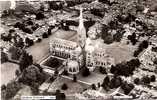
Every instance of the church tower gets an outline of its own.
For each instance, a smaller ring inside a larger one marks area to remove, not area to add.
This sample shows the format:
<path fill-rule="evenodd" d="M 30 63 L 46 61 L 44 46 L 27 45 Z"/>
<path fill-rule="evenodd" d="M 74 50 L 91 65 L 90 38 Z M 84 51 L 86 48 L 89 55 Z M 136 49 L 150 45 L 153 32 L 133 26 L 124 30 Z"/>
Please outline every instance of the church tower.
<path fill-rule="evenodd" d="M 83 19 L 83 14 L 82 13 L 83 9 L 81 7 L 80 9 L 80 13 L 79 20 L 79 24 L 77 32 L 78 36 L 77 34 L 77 38 L 78 44 L 82 47 L 80 48 L 84 48 L 86 39 L 86 30 L 84 26 Z"/>

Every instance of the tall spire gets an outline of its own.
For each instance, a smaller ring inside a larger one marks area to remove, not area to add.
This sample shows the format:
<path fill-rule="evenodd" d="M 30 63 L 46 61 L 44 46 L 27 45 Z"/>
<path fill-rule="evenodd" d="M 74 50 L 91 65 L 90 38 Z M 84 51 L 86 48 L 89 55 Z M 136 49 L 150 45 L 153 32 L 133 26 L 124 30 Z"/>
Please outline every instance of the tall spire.
<path fill-rule="evenodd" d="M 83 49 L 85 45 L 86 35 L 86 30 L 84 26 L 83 19 L 83 12 L 82 14 L 83 10 L 80 6 L 80 13 L 79 20 L 79 24 L 77 32 L 78 36 L 78 43 Z"/>

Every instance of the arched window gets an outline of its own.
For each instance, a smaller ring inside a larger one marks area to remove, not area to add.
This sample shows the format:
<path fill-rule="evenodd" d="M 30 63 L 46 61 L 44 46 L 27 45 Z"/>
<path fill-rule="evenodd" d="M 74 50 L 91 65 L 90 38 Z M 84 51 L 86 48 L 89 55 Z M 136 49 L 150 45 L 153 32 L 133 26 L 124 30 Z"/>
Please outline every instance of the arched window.
<path fill-rule="evenodd" d="M 73 72 L 76 72 L 76 70 L 77 69 L 73 68 Z"/>
<path fill-rule="evenodd" d="M 72 68 L 69 68 L 69 72 L 72 72 Z"/>

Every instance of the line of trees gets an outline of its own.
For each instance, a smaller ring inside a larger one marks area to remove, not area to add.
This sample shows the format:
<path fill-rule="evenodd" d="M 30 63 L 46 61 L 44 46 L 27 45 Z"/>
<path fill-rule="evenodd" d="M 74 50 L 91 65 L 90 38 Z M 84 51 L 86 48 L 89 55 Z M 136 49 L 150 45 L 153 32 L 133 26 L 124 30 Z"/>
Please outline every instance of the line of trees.
<path fill-rule="evenodd" d="M 133 75 L 133 71 L 134 71 L 136 67 L 137 69 L 140 65 L 140 63 L 139 59 L 132 59 L 132 60 L 125 62 L 119 63 L 114 66 L 112 64 L 110 71 L 112 73 L 116 75 L 120 75 L 125 76 Z"/>
<path fill-rule="evenodd" d="M 139 44 L 138 49 L 134 51 L 134 57 L 137 57 L 144 49 L 148 48 L 149 42 L 146 40 L 143 41 Z"/>

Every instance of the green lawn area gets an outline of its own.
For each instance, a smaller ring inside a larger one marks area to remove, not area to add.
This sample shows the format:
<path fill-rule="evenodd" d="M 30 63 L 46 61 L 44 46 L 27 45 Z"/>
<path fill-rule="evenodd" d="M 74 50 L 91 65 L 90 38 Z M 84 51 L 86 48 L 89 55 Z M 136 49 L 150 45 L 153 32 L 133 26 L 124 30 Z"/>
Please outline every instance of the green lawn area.
<path fill-rule="evenodd" d="M 1 85 L 4 84 L 6 84 L 15 78 L 16 78 L 15 73 L 16 69 L 20 68 L 19 67 L 18 65 L 13 63 L 7 62 L 2 64 L 1 65 Z"/>
<path fill-rule="evenodd" d="M 32 46 L 26 49 L 28 53 L 30 53 L 33 57 L 34 62 L 36 62 L 40 60 L 44 57 L 49 54 L 49 43 L 51 39 L 55 37 L 64 39 L 68 39 L 76 34 L 76 32 L 74 31 L 67 31 L 59 30 L 54 33 L 52 33 L 52 35 L 47 38 L 43 39 L 42 40 L 40 43 L 36 43 Z"/>
<path fill-rule="evenodd" d="M 51 85 L 51 86 L 48 91 L 50 92 L 54 92 L 58 89 L 62 91 L 60 92 L 63 92 L 67 95 L 69 95 L 82 92 L 83 90 L 89 87 L 88 85 L 78 82 L 74 82 L 71 80 L 66 78 L 60 77 L 58 77 Z M 61 87 L 64 83 L 66 83 L 68 87 L 68 89 L 66 90 L 62 90 Z"/>
<path fill-rule="evenodd" d="M 127 61 L 134 58 L 133 54 L 134 52 L 137 48 L 137 46 L 134 46 L 130 44 L 126 45 L 128 44 L 122 44 L 118 42 L 116 44 L 116 42 L 109 45 L 106 45 L 106 50 L 107 54 L 111 55 L 115 60 L 115 63 L 118 63 L 123 61 Z"/>

